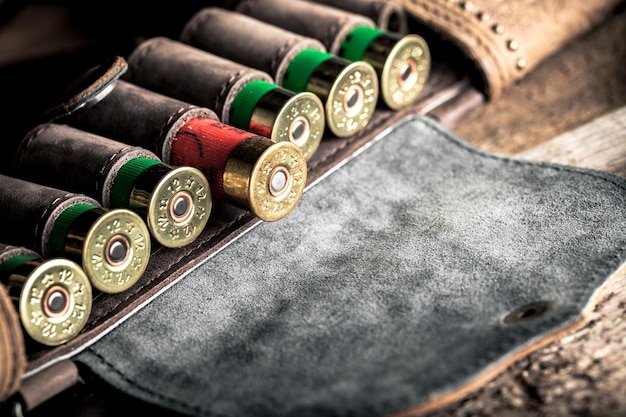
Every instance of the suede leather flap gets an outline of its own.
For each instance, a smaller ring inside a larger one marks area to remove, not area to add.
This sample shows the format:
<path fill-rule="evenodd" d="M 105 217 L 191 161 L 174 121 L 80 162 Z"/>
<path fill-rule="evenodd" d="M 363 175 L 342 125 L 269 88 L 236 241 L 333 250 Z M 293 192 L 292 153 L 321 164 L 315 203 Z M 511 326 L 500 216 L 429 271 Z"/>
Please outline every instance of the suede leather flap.
<path fill-rule="evenodd" d="M 457 390 L 497 369 L 518 354 L 559 331 L 580 322 L 603 286 L 622 268 L 626 257 L 626 180 L 597 171 L 511 159 L 476 149 L 432 119 L 414 116 L 403 121 L 307 190 L 297 208 L 281 222 L 260 223 L 211 257 L 98 341 L 74 357 L 126 393 L 192 416 L 380 416 L 405 411 Z"/>

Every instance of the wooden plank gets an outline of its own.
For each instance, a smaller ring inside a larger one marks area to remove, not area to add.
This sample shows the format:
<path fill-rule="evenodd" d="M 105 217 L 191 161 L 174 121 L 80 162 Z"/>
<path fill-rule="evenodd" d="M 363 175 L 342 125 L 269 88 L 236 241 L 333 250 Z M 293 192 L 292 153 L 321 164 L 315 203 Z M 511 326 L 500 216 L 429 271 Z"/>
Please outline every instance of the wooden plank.
<path fill-rule="evenodd" d="M 626 177 L 626 105 L 571 131 L 567 132 L 534 147 L 516 154 L 515 157 L 526 159 L 551 162 L 600 170 Z"/>

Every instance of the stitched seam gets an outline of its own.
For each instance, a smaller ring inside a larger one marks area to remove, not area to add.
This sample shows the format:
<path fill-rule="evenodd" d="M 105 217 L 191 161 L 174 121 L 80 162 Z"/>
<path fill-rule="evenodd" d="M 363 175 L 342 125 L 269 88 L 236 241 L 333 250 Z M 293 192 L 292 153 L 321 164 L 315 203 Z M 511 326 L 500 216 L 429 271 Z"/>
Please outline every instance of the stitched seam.
<path fill-rule="evenodd" d="M 506 64 L 503 64 L 499 58 L 499 54 L 496 53 L 497 48 L 491 47 L 485 43 L 492 40 L 496 42 L 492 37 L 486 36 L 482 36 L 483 31 L 475 29 L 476 25 L 470 25 L 467 20 L 462 18 L 463 14 L 454 16 L 447 12 L 450 10 L 437 3 L 430 5 L 423 3 L 418 0 L 410 0 L 414 5 L 423 9 L 426 16 L 430 15 L 435 17 L 439 17 L 444 21 L 456 26 L 462 31 L 471 35 L 473 40 L 475 40 L 477 48 L 483 51 L 498 68 L 497 74 L 498 82 L 503 86 L 507 85 L 508 76 L 506 76 L 507 70 Z M 445 32 L 445 27 L 440 21 L 430 21 Z M 477 53 L 476 58 L 477 61 L 479 56 Z"/>
<path fill-rule="evenodd" d="M 159 133 L 159 135 L 157 139 L 162 143 L 164 137 L 167 132 L 170 128 L 172 121 L 182 113 L 193 108 L 193 106 L 189 106 L 187 107 L 183 107 L 179 108 L 176 112 L 168 117 L 165 124 L 164 124 Z"/>
<path fill-rule="evenodd" d="M 225 98 L 232 87 L 233 83 L 237 81 L 241 76 L 244 70 L 243 69 L 230 76 L 228 80 L 221 86 L 215 102 L 215 108 L 217 109 L 224 106 L 225 102 Z M 222 107 L 222 114 L 224 113 L 224 109 Z"/>
<path fill-rule="evenodd" d="M 270 70 L 272 77 L 276 77 L 277 69 L 282 60 L 281 58 L 285 51 L 294 44 L 297 40 L 293 38 L 286 41 L 276 52 L 270 63 Z"/>
<path fill-rule="evenodd" d="M 98 178 L 95 187 L 96 200 L 100 201 L 102 204 L 107 206 L 107 208 L 111 208 L 112 198 L 111 193 L 108 193 L 108 201 L 103 201 L 105 186 L 104 188 L 106 176 L 104 175 L 106 171 L 111 169 L 111 165 L 119 156 L 123 154 L 130 149 L 127 147 L 121 149 L 115 153 L 105 162 L 101 168 L 98 173 Z"/>

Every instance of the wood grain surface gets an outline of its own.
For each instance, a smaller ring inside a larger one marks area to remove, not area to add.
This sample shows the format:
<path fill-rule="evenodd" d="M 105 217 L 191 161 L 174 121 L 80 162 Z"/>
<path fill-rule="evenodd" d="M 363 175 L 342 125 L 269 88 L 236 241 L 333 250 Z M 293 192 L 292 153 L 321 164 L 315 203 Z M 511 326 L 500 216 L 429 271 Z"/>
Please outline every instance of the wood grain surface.
<path fill-rule="evenodd" d="M 626 177 L 626 107 L 622 107 L 573 130 L 562 134 L 541 144 L 522 152 L 515 154 L 515 157 L 532 160 L 538 160 L 582 167 L 610 172 L 619 176 Z"/>

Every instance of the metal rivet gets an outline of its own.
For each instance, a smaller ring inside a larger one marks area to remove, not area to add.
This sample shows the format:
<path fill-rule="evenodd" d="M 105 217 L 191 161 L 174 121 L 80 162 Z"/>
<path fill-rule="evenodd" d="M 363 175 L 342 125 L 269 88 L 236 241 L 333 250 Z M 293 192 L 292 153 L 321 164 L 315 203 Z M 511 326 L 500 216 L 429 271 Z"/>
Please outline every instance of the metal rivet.
<path fill-rule="evenodd" d="M 509 324 L 514 324 L 534 319 L 539 317 L 543 315 L 550 309 L 551 305 L 548 301 L 540 301 L 534 303 L 528 304 L 518 308 L 512 311 L 503 319 L 504 323 Z"/>
<path fill-rule="evenodd" d="M 490 16 L 488 13 L 484 12 L 480 12 L 475 16 L 481 21 L 488 21 L 490 17 Z"/>
<path fill-rule="evenodd" d="M 516 64 L 518 69 L 521 70 L 525 68 L 527 64 L 527 62 L 525 58 L 519 58 Z"/>
<path fill-rule="evenodd" d="M 461 8 L 465 9 L 463 10 L 469 11 L 473 10 L 474 7 L 473 3 L 472 3 L 468 1 L 465 1 L 460 3 Z"/>
<path fill-rule="evenodd" d="M 504 32 L 504 28 L 503 25 L 499 24 L 494 24 L 492 27 L 493 32 L 500 34 Z"/>
<path fill-rule="evenodd" d="M 509 41 L 508 39 L 507 45 L 508 49 L 512 51 L 516 51 L 519 47 L 519 43 L 515 40 L 514 39 L 510 39 Z"/>

